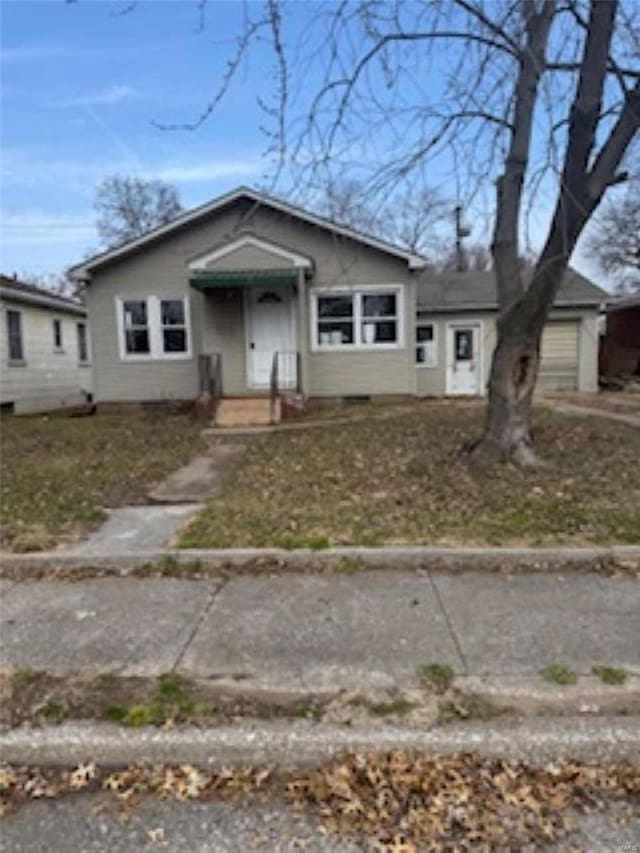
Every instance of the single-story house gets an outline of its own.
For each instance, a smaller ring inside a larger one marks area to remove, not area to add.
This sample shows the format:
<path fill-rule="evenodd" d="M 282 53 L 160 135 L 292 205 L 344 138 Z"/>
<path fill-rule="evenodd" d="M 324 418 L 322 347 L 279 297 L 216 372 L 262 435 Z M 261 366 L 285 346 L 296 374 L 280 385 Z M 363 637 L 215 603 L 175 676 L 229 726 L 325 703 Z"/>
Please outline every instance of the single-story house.
<path fill-rule="evenodd" d="M 494 280 L 490 273 L 433 275 L 422 257 L 253 190 L 241 187 L 119 247 L 101 253 L 70 270 L 73 277 L 86 283 L 87 303 L 92 329 L 96 402 L 192 400 L 212 388 L 224 401 L 218 412 L 227 412 L 231 397 L 254 401 L 297 394 L 298 400 L 358 398 L 379 395 L 483 395 L 494 345 L 497 308 Z M 606 294 L 573 271 L 563 285 L 545 333 L 542 374 L 545 388 L 591 390 L 597 389 L 597 310 Z"/>
<path fill-rule="evenodd" d="M 88 323 L 85 308 L 78 302 L 8 276 L 1 275 L 0 282 L 0 348 L 2 355 L 0 374 L 0 402 L 3 409 L 11 409 L 17 414 L 26 414 L 85 403 L 92 390 L 92 377 Z"/>
<path fill-rule="evenodd" d="M 621 377 L 631 375 L 640 376 L 640 292 L 611 301 L 607 304 L 605 328 L 601 343 L 600 364 L 602 375 L 608 377 Z"/>

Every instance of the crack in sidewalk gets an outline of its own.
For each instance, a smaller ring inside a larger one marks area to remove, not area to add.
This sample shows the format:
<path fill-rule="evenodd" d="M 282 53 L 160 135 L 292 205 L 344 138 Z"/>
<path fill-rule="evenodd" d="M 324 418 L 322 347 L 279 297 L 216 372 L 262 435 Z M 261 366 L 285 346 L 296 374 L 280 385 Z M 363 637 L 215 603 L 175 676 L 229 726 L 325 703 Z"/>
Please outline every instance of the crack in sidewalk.
<path fill-rule="evenodd" d="M 428 576 L 436 599 L 441 610 L 455 645 L 456 650 L 463 665 L 464 675 L 469 675 L 469 669 L 465 654 L 464 654 L 461 643 L 450 618 L 432 573 L 429 570 Z"/>
<path fill-rule="evenodd" d="M 219 594 L 228 583 L 229 578 L 222 578 L 209 595 L 209 597 L 202 611 L 178 655 L 174 664 L 171 669 L 172 673 L 177 670 L 205 619 L 208 615 L 215 601 Z"/>

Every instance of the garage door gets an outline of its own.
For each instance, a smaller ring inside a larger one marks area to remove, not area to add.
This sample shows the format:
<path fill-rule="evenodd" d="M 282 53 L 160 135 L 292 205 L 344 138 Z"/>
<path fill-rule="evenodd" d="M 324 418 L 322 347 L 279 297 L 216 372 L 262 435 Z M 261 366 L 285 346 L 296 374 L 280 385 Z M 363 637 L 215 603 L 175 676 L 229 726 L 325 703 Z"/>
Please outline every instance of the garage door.
<path fill-rule="evenodd" d="M 578 335 L 579 325 L 578 321 L 552 321 L 547 324 L 543 333 L 541 347 L 541 359 L 539 379 L 539 390 L 550 391 L 577 390 L 578 380 Z"/>

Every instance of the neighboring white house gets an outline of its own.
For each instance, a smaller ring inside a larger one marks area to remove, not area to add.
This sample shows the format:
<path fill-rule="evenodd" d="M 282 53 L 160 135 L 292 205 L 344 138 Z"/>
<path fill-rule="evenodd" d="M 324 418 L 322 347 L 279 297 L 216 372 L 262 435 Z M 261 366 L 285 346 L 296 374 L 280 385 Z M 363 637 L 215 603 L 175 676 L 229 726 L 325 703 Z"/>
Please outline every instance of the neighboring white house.
<path fill-rule="evenodd" d="M 3 275 L 0 279 L 0 403 L 3 409 L 12 409 L 17 415 L 82 404 L 93 389 L 89 332 L 85 308 L 77 302 Z"/>

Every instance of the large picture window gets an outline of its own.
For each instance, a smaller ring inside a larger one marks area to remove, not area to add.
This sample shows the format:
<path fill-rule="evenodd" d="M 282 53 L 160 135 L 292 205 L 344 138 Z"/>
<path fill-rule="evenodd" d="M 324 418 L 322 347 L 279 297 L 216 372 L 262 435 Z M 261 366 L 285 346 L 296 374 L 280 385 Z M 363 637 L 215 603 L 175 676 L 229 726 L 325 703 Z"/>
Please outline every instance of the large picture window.
<path fill-rule="evenodd" d="M 189 319 L 189 303 L 187 297 L 173 298 L 160 298 L 152 295 L 143 298 L 131 299 L 117 298 L 116 303 L 118 326 L 120 355 L 123 360 L 139 360 L 185 358 L 191 357 Z"/>
<path fill-rule="evenodd" d="M 389 347 L 397 347 L 401 345 L 400 335 L 401 323 L 400 315 L 402 296 L 401 288 L 372 288 L 364 287 L 343 290 L 312 292 L 312 337 L 314 349 L 346 349 Z"/>

